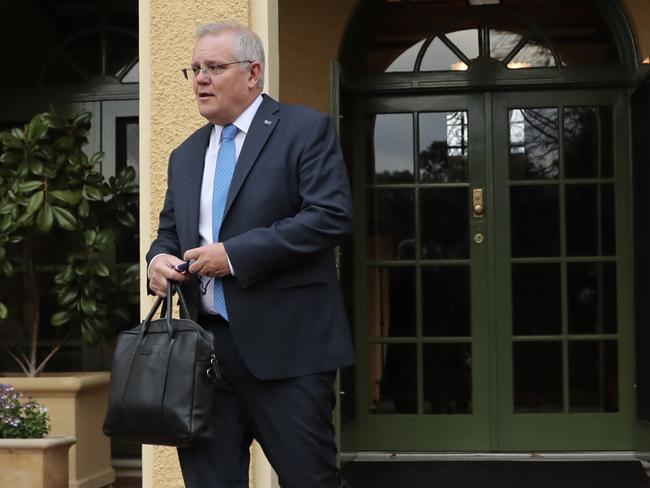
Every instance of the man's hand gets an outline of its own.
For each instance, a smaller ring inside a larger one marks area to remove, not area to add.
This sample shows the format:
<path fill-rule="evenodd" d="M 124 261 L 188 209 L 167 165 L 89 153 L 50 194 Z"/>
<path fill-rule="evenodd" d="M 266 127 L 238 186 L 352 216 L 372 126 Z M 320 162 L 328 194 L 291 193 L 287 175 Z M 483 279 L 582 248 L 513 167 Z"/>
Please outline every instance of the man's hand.
<path fill-rule="evenodd" d="M 227 256 L 224 245 L 220 242 L 191 249 L 185 252 L 184 257 L 185 260 L 195 260 L 190 267 L 188 271 L 202 276 L 215 277 L 220 278 L 231 274 Z"/>
<path fill-rule="evenodd" d="M 166 297 L 168 280 L 172 280 L 178 282 L 183 282 L 190 279 L 189 274 L 178 271 L 173 267 L 184 262 L 176 256 L 166 254 L 162 254 L 154 257 L 149 270 L 149 288 L 159 297 Z"/>

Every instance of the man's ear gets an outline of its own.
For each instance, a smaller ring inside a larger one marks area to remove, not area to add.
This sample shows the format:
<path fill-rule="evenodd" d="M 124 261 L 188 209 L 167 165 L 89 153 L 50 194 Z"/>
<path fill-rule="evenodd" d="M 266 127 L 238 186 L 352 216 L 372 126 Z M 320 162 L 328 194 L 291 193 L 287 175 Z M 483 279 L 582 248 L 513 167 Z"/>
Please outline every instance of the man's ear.
<path fill-rule="evenodd" d="M 257 86 L 259 79 L 261 75 L 261 65 L 257 62 L 252 62 L 249 68 L 249 78 L 248 83 L 250 88 L 253 88 Z"/>

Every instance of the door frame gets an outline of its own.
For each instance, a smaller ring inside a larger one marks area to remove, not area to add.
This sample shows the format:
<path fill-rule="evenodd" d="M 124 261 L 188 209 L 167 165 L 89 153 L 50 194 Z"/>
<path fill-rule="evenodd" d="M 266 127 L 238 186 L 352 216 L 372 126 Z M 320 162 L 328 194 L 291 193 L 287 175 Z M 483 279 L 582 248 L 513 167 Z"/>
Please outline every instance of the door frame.
<path fill-rule="evenodd" d="M 484 426 L 465 429 L 451 416 L 435 415 L 440 422 L 432 421 L 432 438 L 473 439 L 474 445 L 468 448 L 465 443 L 451 443 L 443 447 L 434 443 L 425 446 L 420 440 L 409 444 L 410 439 L 422 439 L 422 426 L 418 427 L 416 416 L 400 415 L 397 420 L 383 416 L 362 414 L 367 400 L 367 353 L 358 354 L 356 381 L 357 396 L 356 423 L 343 429 L 343 450 L 438 451 L 442 450 L 505 451 L 558 449 L 553 436 L 541 430 L 519 427 L 525 434 L 515 437 L 516 414 L 507 411 L 505 398 L 512 405 L 512 349 L 510 335 L 505 330 L 495 331 L 495 325 L 505 320 L 509 324 L 510 305 L 502 302 L 511 299 L 509 292 L 497 297 L 497 290 L 510 289 L 510 279 L 495 271 L 498 262 L 502 268 L 505 258 L 494 237 L 499 231 L 505 240 L 509 239 L 509 219 L 489 219 L 472 223 L 470 233 L 487 232 L 489 242 L 481 248 L 489 255 L 484 258 L 485 267 L 479 280 L 472 276 L 472 288 L 480 286 L 481 281 L 490 295 L 482 312 L 490 325 L 490 330 L 475 319 L 476 309 L 472 301 L 473 336 L 479 330 L 485 344 L 487 359 L 476 358 L 477 347 L 472 352 L 473 360 L 486 361 L 488 378 L 477 378 L 476 367 L 473 372 L 473 398 L 484 396 L 489 403 L 484 413 L 487 419 Z M 618 265 L 617 283 L 619 327 L 619 412 L 615 414 L 568 414 L 561 420 L 553 419 L 555 434 L 577 429 L 588 435 L 560 449 L 581 450 L 632 449 L 634 442 L 634 389 L 623 387 L 634 380 L 634 332 L 633 309 L 631 184 L 623 196 L 621 185 L 630 181 L 631 153 L 630 143 L 617 150 L 616 179 L 616 218 Z M 478 166 L 473 160 L 479 150 L 483 161 L 493 161 L 507 150 L 507 144 L 495 140 L 498 130 L 507 135 L 507 117 L 501 117 L 499 129 L 486 132 L 495 121 L 494 106 L 530 97 L 575 95 L 575 91 L 564 90 L 560 92 L 541 87 L 533 91 L 488 91 L 468 93 L 431 95 L 439 101 L 446 101 L 433 111 L 443 111 L 454 106 L 459 109 L 458 101 L 482 98 L 484 109 L 483 131 L 484 145 L 470 145 L 470 165 L 474 168 Z M 354 277 L 355 299 L 354 323 L 358 325 L 355 332 L 357 351 L 369 341 L 359 325 L 367 323 L 366 263 L 358 257 L 366 255 L 366 223 L 357 227 L 354 243 L 355 268 Z M 359 107 L 368 112 L 368 106 L 375 108 L 377 113 L 427 111 L 415 102 L 421 95 L 406 94 L 392 96 L 387 94 L 388 99 L 411 100 L 412 108 L 406 103 L 396 109 L 379 94 L 375 96 L 369 94 L 348 104 L 345 115 L 350 118 L 356 140 L 363 140 L 362 124 L 359 120 Z M 626 100 L 627 90 L 615 89 L 590 91 L 586 98 L 594 103 L 605 94 L 613 102 L 614 141 L 628 141 L 629 105 Z M 354 144 L 351 168 L 355 209 L 365 209 L 367 189 L 363 152 L 363 144 Z M 486 190 L 488 214 L 494 208 L 509 209 L 508 192 L 495 190 L 495 164 L 482 164 L 487 169 L 482 177 Z M 605 439 L 594 438 L 588 423 L 604 418 L 625 418 L 611 429 Z M 399 440 L 388 448 L 382 447 L 384 433 Z M 476 444 L 476 434 L 484 435 L 483 429 L 490 429 L 486 439 Z M 532 426 L 539 425 L 540 414 L 533 414 Z M 482 384 L 489 393 L 477 391 L 476 384 Z M 494 358 L 504 355 L 510 359 L 497 362 Z M 477 183 L 470 174 L 470 187 Z M 417 365 L 421 368 L 422 360 L 420 352 Z M 358 222 L 365 222 L 365 210 Z M 532 445 L 525 439 L 535 439 Z M 346 435 L 355 441 L 346 441 Z M 488 261 L 492 269 L 487 271 Z"/>

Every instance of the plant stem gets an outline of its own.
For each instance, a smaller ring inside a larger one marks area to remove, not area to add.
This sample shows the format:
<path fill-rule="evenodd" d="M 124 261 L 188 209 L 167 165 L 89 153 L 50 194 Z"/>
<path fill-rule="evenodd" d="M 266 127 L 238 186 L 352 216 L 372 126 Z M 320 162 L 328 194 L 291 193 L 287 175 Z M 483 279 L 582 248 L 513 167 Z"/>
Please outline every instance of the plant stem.
<path fill-rule="evenodd" d="M 70 330 L 65 336 L 62 340 L 58 341 L 56 344 L 47 355 L 36 369 L 35 372 L 35 377 L 41 374 L 49 362 L 52 358 L 69 338 L 72 331 Z"/>
<path fill-rule="evenodd" d="M 29 363 L 26 361 L 24 361 L 10 350 L 9 348 L 5 348 L 6 351 L 19 366 L 23 371 L 26 375 L 30 375 L 29 367 Z M 22 356 L 24 357 L 24 354 L 20 351 Z"/>
<path fill-rule="evenodd" d="M 32 305 L 31 309 L 32 313 L 31 322 L 29 370 L 28 376 L 33 377 L 38 375 L 37 364 L 37 358 L 38 338 L 40 315 L 40 290 L 36 274 L 34 237 L 33 235 L 27 235 L 24 240 L 23 255 L 25 266 L 25 275 L 26 285 L 28 292 L 28 304 L 31 300 Z"/>

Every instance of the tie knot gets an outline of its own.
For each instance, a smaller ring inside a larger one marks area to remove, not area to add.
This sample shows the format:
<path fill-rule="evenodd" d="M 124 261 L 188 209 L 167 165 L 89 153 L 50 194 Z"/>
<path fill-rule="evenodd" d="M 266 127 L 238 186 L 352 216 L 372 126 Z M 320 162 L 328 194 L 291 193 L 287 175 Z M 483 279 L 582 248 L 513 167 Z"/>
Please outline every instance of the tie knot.
<path fill-rule="evenodd" d="M 224 126 L 222 130 L 220 140 L 222 140 L 220 141 L 233 139 L 236 135 L 238 131 L 238 129 L 235 125 L 231 124 L 228 125 Z"/>

